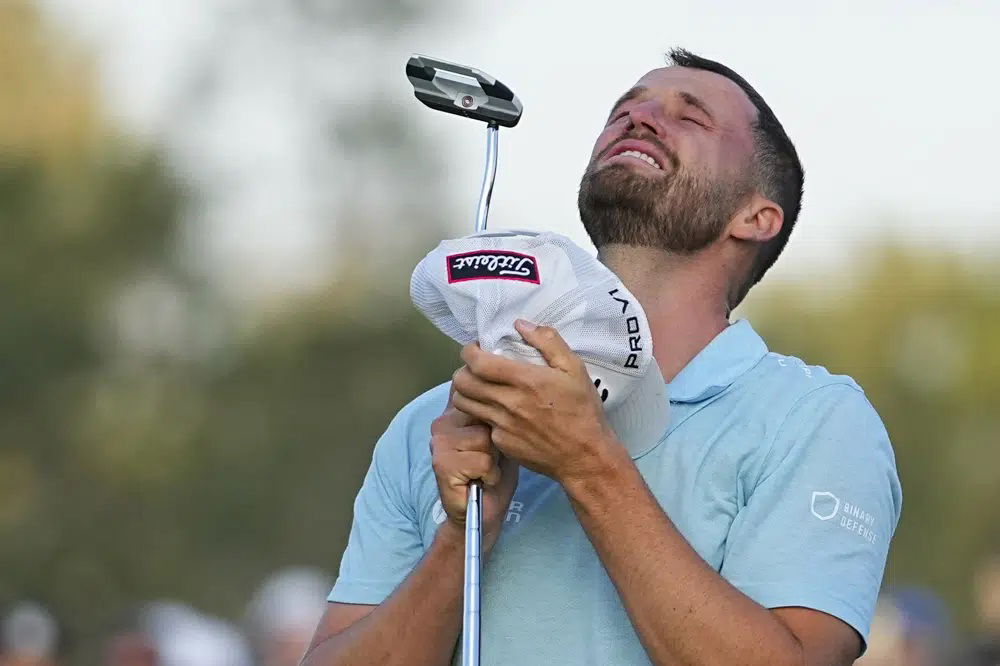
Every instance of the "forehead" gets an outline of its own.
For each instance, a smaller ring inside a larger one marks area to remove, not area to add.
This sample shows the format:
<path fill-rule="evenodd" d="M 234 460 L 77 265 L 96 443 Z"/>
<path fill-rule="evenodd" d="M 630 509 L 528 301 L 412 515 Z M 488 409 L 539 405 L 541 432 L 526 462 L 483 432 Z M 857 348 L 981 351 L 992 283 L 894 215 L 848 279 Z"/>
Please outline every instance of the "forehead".
<path fill-rule="evenodd" d="M 665 94 L 684 92 L 692 94 L 701 99 L 720 120 L 739 125 L 749 126 L 757 116 L 756 109 L 748 97 L 736 83 L 719 74 L 703 70 L 677 66 L 671 66 L 653 70 L 641 77 L 635 86 L 645 86 L 653 96 Z"/>

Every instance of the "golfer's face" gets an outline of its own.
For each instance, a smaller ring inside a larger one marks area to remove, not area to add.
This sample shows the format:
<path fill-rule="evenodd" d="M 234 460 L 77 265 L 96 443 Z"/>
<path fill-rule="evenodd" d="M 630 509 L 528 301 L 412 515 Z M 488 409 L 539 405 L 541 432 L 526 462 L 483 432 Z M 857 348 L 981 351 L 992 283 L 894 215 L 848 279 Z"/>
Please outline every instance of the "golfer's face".
<path fill-rule="evenodd" d="M 743 168 L 752 152 L 751 124 L 756 116 L 756 110 L 741 89 L 723 76 L 705 71 L 681 67 L 669 67 L 651 71 L 640 79 L 615 105 L 592 153 L 591 168 L 600 169 L 607 165 L 616 164 L 629 167 L 649 178 L 662 178 L 679 169 L 687 169 L 715 178 L 733 175 Z"/>

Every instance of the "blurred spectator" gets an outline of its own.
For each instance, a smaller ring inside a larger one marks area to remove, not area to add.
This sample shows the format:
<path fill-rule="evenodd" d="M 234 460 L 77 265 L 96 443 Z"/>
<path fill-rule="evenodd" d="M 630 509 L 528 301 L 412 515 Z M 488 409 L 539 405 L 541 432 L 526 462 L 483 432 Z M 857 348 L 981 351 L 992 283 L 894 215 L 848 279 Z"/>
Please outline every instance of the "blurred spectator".
<path fill-rule="evenodd" d="M 974 598 L 981 635 L 963 657 L 962 666 L 1000 666 L 1000 553 L 988 559 L 979 569 L 974 579 Z"/>
<path fill-rule="evenodd" d="M 105 647 L 105 665 L 110 666 L 159 666 L 159 657 L 152 637 L 147 630 L 141 610 L 128 613 L 112 630 Z"/>
<path fill-rule="evenodd" d="M 220 619 L 203 614 L 184 604 L 172 601 L 157 601 L 146 604 L 113 633 L 107 644 L 106 659 L 107 666 L 250 666 L 252 662 L 246 640 L 232 625 Z"/>
<path fill-rule="evenodd" d="M 22 601 L 9 608 L 0 619 L 0 666 L 53 666 L 57 664 L 61 649 L 62 636 L 59 624 L 54 616 L 42 605 L 29 601 Z"/>
<path fill-rule="evenodd" d="M 301 567 L 283 569 L 274 573 L 262 583 L 248 607 L 247 622 L 250 638 L 259 666 L 296 666 L 307 649 L 319 618 L 323 612 L 330 587 L 329 578 L 322 572 L 316 569 Z"/>
<path fill-rule="evenodd" d="M 908 587 L 894 590 L 880 596 L 871 630 L 866 654 L 857 663 L 861 666 L 940 666 L 947 663 L 952 644 L 952 632 L 949 614 L 943 602 L 931 592 L 922 588 Z"/>

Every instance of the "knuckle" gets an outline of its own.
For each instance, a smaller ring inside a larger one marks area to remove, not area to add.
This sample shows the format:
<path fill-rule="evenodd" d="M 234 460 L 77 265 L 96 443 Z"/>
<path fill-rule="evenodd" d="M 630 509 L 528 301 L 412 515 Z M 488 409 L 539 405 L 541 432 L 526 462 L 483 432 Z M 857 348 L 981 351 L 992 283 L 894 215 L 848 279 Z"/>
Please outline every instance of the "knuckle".
<path fill-rule="evenodd" d="M 439 450 L 432 455 L 431 464 L 432 468 L 437 476 L 447 476 L 455 469 L 454 452 L 449 450 Z"/>
<path fill-rule="evenodd" d="M 477 475 L 482 476 L 486 475 L 494 465 L 493 457 L 489 454 L 484 452 L 476 452 L 472 454 L 475 458 L 470 458 L 470 463 L 471 471 L 475 471 Z"/>
<path fill-rule="evenodd" d="M 451 421 L 452 415 L 452 410 L 450 407 L 442 414 L 434 419 L 431 423 L 431 431 L 432 439 L 436 436 L 442 435 L 452 429 L 453 426 Z"/>
<path fill-rule="evenodd" d="M 444 454 L 458 449 L 457 443 L 457 439 L 453 431 L 445 433 L 441 433 L 432 437 L 432 452 L 439 454 Z"/>
<path fill-rule="evenodd" d="M 469 436 L 472 443 L 483 450 L 487 450 L 490 446 L 490 427 L 483 425 L 471 426 Z"/>
<path fill-rule="evenodd" d="M 430 440 L 430 449 L 433 456 L 437 456 L 443 449 L 445 437 L 442 433 L 433 434 Z"/>
<path fill-rule="evenodd" d="M 491 487 L 496 485 L 500 482 L 501 478 L 501 474 L 499 468 L 494 467 L 489 470 L 489 472 L 484 476 L 483 480 L 486 485 Z"/>
<path fill-rule="evenodd" d="M 540 381 L 539 375 L 535 372 L 524 371 L 524 372 L 519 373 L 520 386 L 533 391 L 538 389 Z"/>
<path fill-rule="evenodd" d="M 485 426 L 471 426 L 466 429 L 459 443 L 459 448 L 468 451 L 475 451 L 484 452 L 489 449 L 490 443 L 489 428 Z"/>
<path fill-rule="evenodd" d="M 514 415 L 523 417 L 529 412 L 531 405 L 531 400 L 522 394 L 512 399 L 508 407 L 509 411 Z"/>
<path fill-rule="evenodd" d="M 442 429 L 443 425 L 442 421 L 445 417 L 442 415 L 435 418 L 431 423 L 431 427 L 430 429 L 432 436 L 437 434 Z"/>
<path fill-rule="evenodd" d="M 501 410 L 496 416 L 494 422 L 495 426 L 505 429 L 509 429 L 514 425 L 512 412 L 505 410 Z"/>

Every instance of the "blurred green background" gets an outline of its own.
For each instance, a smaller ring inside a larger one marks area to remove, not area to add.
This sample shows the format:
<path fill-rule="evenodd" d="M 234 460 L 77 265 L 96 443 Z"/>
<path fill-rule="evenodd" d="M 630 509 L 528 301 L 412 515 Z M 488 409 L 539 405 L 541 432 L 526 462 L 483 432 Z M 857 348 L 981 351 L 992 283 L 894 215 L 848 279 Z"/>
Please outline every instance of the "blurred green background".
<path fill-rule="evenodd" d="M 160 142 L 129 134 L 108 118 L 91 53 L 26 0 L 0 4 L 0 289 L 4 304 L 0 328 L 0 602 L 41 599 L 68 625 L 71 662 L 97 663 L 103 635 L 121 611 L 142 600 L 174 597 L 221 617 L 239 618 L 253 589 L 270 572 L 289 563 L 310 564 L 334 573 L 350 527 L 351 505 L 377 437 L 398 408 L 426 388 L 447 379 L 457 363 L 457 349 L 414 312 L 406 296 L 410 266 L 455 222 L 453 211 L 436 220 L 429 206 L 408 219 L 409 235 L 379 262 L 368 262 L 364 229 L 377 229 L 379 211 L 356 208 L 337 248 L 336 269 L 306 289 L 236 300 L 190 261 L 190 216 L 203 195 L 169 161 Z M 776 281 L 752 292 L 746 312 L 772 348 L 856 377 L 880 412 L 892 436 L 905 495 L 903 515 L 892 549 L 885 583 L 925 585 L 945 599 L 961 631 L 974 632 L 973 571 L 1000 544 L 1000 287 L 995 248 L 973 254 L 901 245 L 888 236 L 855 252 L 847 266 Z M 329 127 L 329 151 L 421 166 L 425 201 L 443 192 L 439 162 L 419 130 L 390 114 L 380 120 L 377 90 Z M 389 32 L 424 9 L 404 4 L 387 6 L 377 19 Z M 325 16 L 303 1 L 300 19 L 343 31 L 343 15 Z"/>

